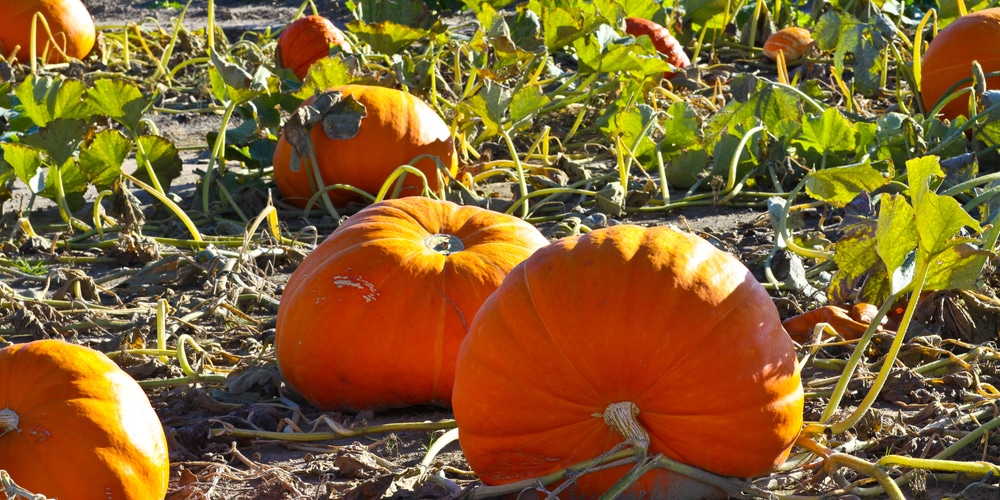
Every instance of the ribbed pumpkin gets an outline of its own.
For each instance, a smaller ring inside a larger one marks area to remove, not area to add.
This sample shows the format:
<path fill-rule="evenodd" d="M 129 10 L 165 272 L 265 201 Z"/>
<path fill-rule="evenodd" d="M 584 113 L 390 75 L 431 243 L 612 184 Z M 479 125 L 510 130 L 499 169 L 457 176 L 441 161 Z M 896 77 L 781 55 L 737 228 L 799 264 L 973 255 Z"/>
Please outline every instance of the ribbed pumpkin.
<path fill-rule="evenodd" d="M 663 26 L 651 20 L 635 17 L 629 17 L 625 19 L 626 33 L 635 37 L 648 36 L 656 50 L 664 55 L 665 59 L 677 69 L 682 70 L 690 66 L 691 62 L 678 40 Z M 671 79 L 683 73 L 682 71 L 664 73 L 663 78 Z"/>
<path fill-rule="evenodd" d="M 535 253 L 514 269 L 480 309 L 458 354 L 453 405 L 461 446 L 470 465 L 485 484 L 496 485 L 541 476 L 608 452 L 624 437 L 601 418 L 628 408 L 636 412 L 637 423 L 648 432 L 649 450 L 718 474 L 744 477 L 765 473 L 784 461 L 802 425 L 803 395 L 794 348 L 767 293 L 739 261 L 702 239 L 667 227 L 645 228 L 623 224 L 558 241 Z M 661 469 L 643 475 L 628 494 L 645 498 L 703 498 L 722 492 Z M 580 476 L 566 498 L 596 498 L 627 472 L 629 465 Z"/>
<path fill-rule="evenodd" d="M 309 68 L 315 61 L 328 56 L 331 47 L 338 46 L 345 52 L 352 53 L 351 48 L 343 33 L 326 18 L 318 15 L 309 15 L 296 20 L 286 26 L 279 37 L 277 44 L 276 57 L 278 66 L 291 69 L 299 79 L 305 79 Z"/>
<path fill-rule="evenodd" d="M 164 431 L 143 390 L 131 377 L 103 354 L 88 348 L 58 340 L 41 340 L 0 349 L 0 420 L 0 469 L 6 470 L 18 485 L 34 493 L 62 500 L 86 500 L 98 498 L 146 500 L 165 497 L 169 476 L 169 459 Z"/>
<path fill-rule="evenodd" d="M 28 62 L 30 55 L 30 38 L 32 20 L 35 13 L 41 13 L 45 18 L 57 44 L 72 58 L 81 59 L 88 55 L 94 46 L 96 38 L 96 30 L 91 16 L 83 3 L 79 0 L 0 0 L 0 12 L 4 18 L 0 25 L 0 41 L 4 57 L 10 58 L 16 50 L 16 58 L 22 62 Z M 49 41 L 49 37 L 40 21 L 36 29 L 36 55 L 41 57 Z M 62 55 L 53 47 L 48 48 L 46 63 L 55 63 L 64 61 Z"/>
<path fill-rule="evenodd" d="M 963 79 L 972 77 L 972 61 L 978 61 L 985 73 L 1000 71 L 1000 7 L 994 7 L 960 17 L 940 31 L 930 44 L 921 59 L 921 72 L 920 95 L 926 111 L 929 113 L 950 87 Z M 953 119 L 968 112 L 968 95 L 954 99 L 940 111 L 944 118 Z M 1000 77 L 987 78 L 987 87 L 995 90 L 1000 88 Z"/>
<path fill-rule="evenodd" d="M 356 411 L 422 404 L 445 405 L 450 403 L 457 351 L 478 308 L 515 265 L 548 242 L 533 226 L 515 217 L 479 208 L 419 197 L 409 197 L 373 204 L 351 217 L 305 259 L 289 279 L 278 310 L 275 343 L 279 367 L 287 383 L 319 409 Z"/>
<path fill-rule="evenodd" d="M 440 116 L 422 100 L 404 91 L 377 86 L 345 85 L 330 89 L 353 97 L 366 107 L 367 116 L 362 120 L 358 134 L 349 140 L 331 139 L 321 126 L 314 127 L 310 134 L 324 184 L 347 184 L 375 194 L 395 169 L 424 154 L 437 156 L 453 174 L 457 173 L 457 161 L 450 129 Z M 307 171 L 311 169 L 308 159 L 301 162 L 297 171 L 291 170 L 292 147 L 282 133 L 277 144 L 273 159 L 274 177 L 279 191 L 289 203 L 302 207 L 314 193 Z M 438 188 L 438 172 L 435 161 L 426 157 L 413 165 L 424 173 L 432 190 Z M 413 175 L 407 175 L 401 196 L 420 194 L 421 180 Z M 359 197 L 348 191 L 335 190 L 329 193 L 335 205 L 342 205 Z M 312 96 L 303 105 L 314 103 Z"/>
<path fill-rule="evenodd" d="M 778 51 L 783 52 L 784 59 L 788 62 L 792 62 L 797 60 L 808 54 L 812 48 L 814 43 L 809 31 L 803 28 L 797 27 L 786 27 L 772 34 L 765 42 L 762 49 L 763 54 L 772 60 L 776 60 Z"/>

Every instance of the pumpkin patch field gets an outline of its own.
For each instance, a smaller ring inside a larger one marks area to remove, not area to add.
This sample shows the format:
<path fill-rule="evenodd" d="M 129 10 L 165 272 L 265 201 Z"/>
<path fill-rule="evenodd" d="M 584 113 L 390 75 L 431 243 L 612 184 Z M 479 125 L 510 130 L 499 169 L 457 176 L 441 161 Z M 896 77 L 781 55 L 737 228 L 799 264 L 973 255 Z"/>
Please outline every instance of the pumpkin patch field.
<path fill-rule="evenodd" d="M 995 0 L 154 0 L 0 0 L 0 499 L 427 499 L 490 498 L 983 499 L 1000 497 L 1000 50 L 1000 7 Z"/>

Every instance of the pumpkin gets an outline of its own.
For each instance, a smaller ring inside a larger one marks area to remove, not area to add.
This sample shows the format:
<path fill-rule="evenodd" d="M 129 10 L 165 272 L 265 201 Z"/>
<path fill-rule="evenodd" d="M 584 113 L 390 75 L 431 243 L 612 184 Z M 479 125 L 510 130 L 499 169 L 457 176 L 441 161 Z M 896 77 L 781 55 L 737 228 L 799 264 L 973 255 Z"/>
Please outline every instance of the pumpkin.
<path fill-rule="evenodd" d="M 9 0 L 0 2 L 0 10 L 3 14 L 4 21 L 0 24 L 0 52 L 6 58 L 10 59 L 14 57 L 23 62 L 30 58 L 30 47 L 32 19 L 36 13 L 41 13 L 45 18 L 56 43 L 70 58 L 81 59 L 88 55 L 94 46 L 96 38 L 96 29 L 92 18 L 84 4 L 79 0 Z M 49 36 L 40 20 L 36 28 L 36 55 L 40 57 L 47 52 L 46 63 L 64 62 L 64 57 L 49 42 Z"/>
<path fill-rule="evenodd" d="M 994 7 L 960 17 L 940 31 L 930 43 L 921 60 L 921 73 L 920 94 L 926 112 L 930 112 L 947 90 L 964 78 L 972 78 L 972 62 L 977 60 L 985 73 L 1000 71 L 1000 52 L 996 49 L 1000 41 L 1000 7 Z M 942 108 L 941 113 L 944 118 L 951 119 L 968 113 L 968 96 L 957 98 Z M 989 77 L 986 86 L 991 89 L 1000 89 L 1000 77 Z"/>
<path fill-rule="evenodd" d="M 625 19 L 626 33 L 635 37 L 648 36 L 656 50 L 665 56 L 666 60 L 677 69 L 682 70 L 690 66 L 691 62 L 678 41 L 665 27 L 653 21 L 636 17 L 629 17 Z M 683 73 L 682 71 L 664 73 L 664 78 L 671 79 Z"/>
<path fill-rule="evenodd" d="M 5 347 L 0 353 L 0 426 L 0 469 L 6 470 L 17 484 L 31 492 L 62 500 L 105 498 L 146 500 L 165 497 L 169 476 L 169 465 L 166 438 L 161 424 L 141 387 L 126 373 L 103 354 L 89 348 L 57 340 L 41 340 Z"/>
<path fill-rule="evenodd" d="M 773 33 L 765 42 L 763 46 L 763 54 L 772 60 L 776 60 L 778 51 L 783 52 L 784 59 L 788 62 L 796 61 L 807 55 L 812 49 L 814 42 L 809 31 L 803 28 L 797 27 L 787 27 Z"/>
<path fill-rule="evenodd" d="M 640 432 L 619 432 L 633 422 L 619 416 L 631 414 L 645 433 L 649 451 L 722 475 L 746 477 L 766 473 L 784 461 L 802 425 L 803 394 L 794 348 L 766 291 L 737 259 L 695 236 L 667 227 L 620 225 L 557 241 L 540 250 L 516 267 L 477 313 L 458 355 L 453 403 L 460 443 L 470 466 L 485 484 L 494 485 L 539 477 L 597 457 Z M 645 498 L 699 498 L 722 494 L 713 488 L 659 468 L 646 474 L 628 491 Z M 631 468 L 625 465 L 579 476 L 569 497 L 597 498 Z"/>
<path fill-rule="evenodd" d="M 536 228 L 518 218 L 476 207 L 418 197 L 410 197 L 375 203 L 352 216 L 311 253 L 292 274 L 282 295 L 277 316 L 275 345 L 279 368 L 288 384 L 319 409 L 355 411 L 425 404 L 446 406 L 450 403 L 457 351 L 478 308 L 515 265 L 548 242 Z"/>
<path fill-rule="evenodd" d="M 340 47 L 344 52 L 351 53 L 351 48 L 343 33 L 327 18 L 317 15 L 309 15 L 296 20 L 286 26 L 279 37 L 276 51 L 277 63 L 279 67 L 291 69 L 299 79 L 304 79 L 308 72 L 309 67 L 316 61 L 329 55 L 331 47 L 336 46 Z"/>
<path fill-rule="evenodd" d="M 351 139 L 332 139 L 319 124 L 310 131 L 311 141 L 325 187 L 335 183 L 351 185 L 370 193 L 377 193 L 394 170 L 421 155 L 437 156 L 453 175 L 457 173 L 457 159 L 450 129 L 440 116 L 422 100 L 404 91 L 377 86 L 345 85 L 329 89 L 347 96 L 351 96 L 364 106 L 367 114 L 362 120 L 358 133 Z M 302 208 L 315 192 L 310 181 L 311 162 L 306 158 L 300 159 L 294 170 L 292 162 L 293 148 L 283 132 L 276 146 L 273 159 L 274 177 L 278 190 L 288 202 Z M 433 190 L 438 189 L 438 169 L 433 158 L 423 158 L 413 165 L 426 175 L 429 187 Z M 420 194 L 422 181 L 414 175 L 407 174 L 401 196 Z M 357 195 L 345 190 L 329 191 L 333 203 L 339 206 L 358 199 Z M 302 103 L 306 107 L 316 101 L 315 95 Z"/>

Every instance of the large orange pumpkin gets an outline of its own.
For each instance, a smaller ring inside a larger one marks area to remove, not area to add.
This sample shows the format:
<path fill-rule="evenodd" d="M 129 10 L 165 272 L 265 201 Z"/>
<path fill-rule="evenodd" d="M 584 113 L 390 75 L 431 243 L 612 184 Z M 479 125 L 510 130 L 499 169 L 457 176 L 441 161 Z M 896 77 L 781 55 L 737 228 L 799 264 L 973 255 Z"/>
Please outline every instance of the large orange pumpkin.
<path fill-rule="evenodd" d="M 421 404 L 448 405 L 451 397 L 457 351 L 478 308 L 514 266 L 548 241 L 533 226 L 515 217 L 479 208 L 417 196 L 375 203 L 352 216 L 306 258 L 289 279 L 278 309 L 275 344 L 279 368 L 289 385 L 320 409 L 357 411 Z"/>
<path fill-rule="evenodd" d="M 928 113 L 945 94 L 948 89 L 963 79 L 972 77 L 972 61 L 978 61 L 985 73 L 1000 71 L 1000 52 L 997 48 L 1000 44 L 1000 7 L 994 7 L 960 17 L 940 31 L 929 45 L 921 60 L 921 74 L 920 93 L 925 109 Z M 944 118 L 952 119 L 968 113 L 968 97 L 957 97 L 944 107 L 941 112 Z M 1000 89 L 1000 77 L 987 78 L 987 87 L 991 89 Z"/>
<path fill-rule="evenodd" d="M 326 18 L 318 15 L 310 15 L 298 19 L 287 25 L 279 36 L 276 53 L 278 66 L 291 69 L 299 79 L 304 79 L 308 72 L 309 67 L 316 61 L 328 56 L 331 47 L 338 46 L 344 51 L 350 53 L 352 50 L 343 33 Z"/>
<path fill-rule="evenodd" d="M 30 56 L 30 37 L 32 20 L 35 13 L 41 13 L 45 18 L 57 44 L 69 56 L 76 59 L 81 59 L 88 55 L 94 46 L 96 38 L 96 30 L 91 16 L 81 0 L 0 0 L 0 12 L 4 18 L 0 25 L 0 52 L 7 58 L 14 56 L 21 62 L 27 62 Z M 40 21 L 36 29 L 37 56 L 41 56 L 45 52 L 49 37 Z M 46 63 L 63 62 L 63 56 L 52 46 L 48 47 Z"/>
<path fill-rule="evenodd" d="M 165 497 L 169 476 L 169 464 L 166 440 L 161 423 L 140 386 L 105 355 L 88 348 L 58 340 L 41 340 L 0 349 L 0 420 L 0 469 L 6 470 L 17 484 L 34 493 L 62 500 L 106 498 L 147 500 Z"/>
<path fill-rule="evenodd" d="M 352 96 L 365 107 L 367 114 L 362 120 L 358 134 L 350 139 L 331 139 L 319 124 L 311 130 L 310 136 L 325 186 L 333 184 L 347 184 L 375 194 L 394 170 L 421 155 L 436 156 L 453 174 L 457 173 L 457 159 L 450 129 L 440 116 L 422 100 L 404 91 L 376 86 L 346 85 L 332 88 L 346 96 Z M 282 133 L 277 144 L 273 160 L 275 181 L 279 191 L 288 202 L 301 207 L 314 193 L 309 177 L 310 163 L 304 158 L 296 171 L 292 169 L 293 148 Z M 438 170 L 434 159 L 425 158 L 418 161 L 414 166 L 424 173 L 432 191 L 438 187 Z M 413 175 L 407 175 L 401 196 L 420 194 L 421 180 Z M 335 205 L 341 205 L 358 198 L 350 191 L 334 190 L 329 193 Z M 303 106 L 314 103 L 315 98 L 311 97 L 304 102 Z"/>
<path fill-rule="evenodd" d="M 809 31 L 803 28 L 797 27 L 787 27 L 773 33 L 765 42 L 762 48 L 763 55 L 773 60 L 777 60 L 777 53 L 782 51 L 784 59 L 788 62 L 793 62 L 807 55 L 813 48 L 814 42 Z"/>
<path fill-rule="evenodd" d="M 453 404 L 462 449 L 471 467 L 487 485 L 502 484 L 544 475 L 605 453 L 623 441 L 623 435 L 604 422 L 610 410 L 628 408 L 648 434 L 648 450 L 721 475 L 751 476 L 767 472 L 785 460 L 802 423 L 803 394 L 793 345 L 768 294 L 739 261 L 700 238 L 666 227 L 646 228 L 622 225 L 560 240 L 538 251 L 513 270 L 477 314 L 458 356 Z M 721 492 L 661 469 L 643 475 L 630 494 L 647 498 L 702 498 Z M 630 468 L 621 466 L 579 477 L 570 497 L 596 498 Z"/>

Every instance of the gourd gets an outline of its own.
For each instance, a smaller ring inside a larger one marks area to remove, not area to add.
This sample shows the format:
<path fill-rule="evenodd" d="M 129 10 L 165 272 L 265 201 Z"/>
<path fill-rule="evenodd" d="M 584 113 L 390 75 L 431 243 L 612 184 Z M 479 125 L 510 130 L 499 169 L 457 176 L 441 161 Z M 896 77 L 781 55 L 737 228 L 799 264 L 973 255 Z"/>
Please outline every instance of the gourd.
<path fill-rule="evenodd" d="M 722 475 L 745 477 L 766 473 L 784 461 L 802 425 L 803 394 L 794 348 L 767 293 L 739 261 L 698 237 L 670 228 L 620 225 L 557 241 L 535 253 L 514 269 L 480 309 L 459 352 L 452 403 L 461 445 L 469 464 L 485 484 L 494 485 L 543 476 L 604 454 L 628 437 L 647 442 L 649 451 Z M 702 498 L 722 492 L 659 468 L 644 475 L 627 494 L 649 498 Z M 596 498 L 631 468 L 625 465 L 579 476 L 568 497 Z M 647 434 L 622 430 L 642 428 Z"/>
<path fill-rule="evenodd" d="M 447 406 L 450 401 L 458 348 L 476 311 L 512 267 L 548 242 L 535 227 L 515 217 L 483 209 L 420 197 L 409 197 L 372 204 L 351 217 L 303 260 L 285 286 L 277 314 L 275 345 L 279 368 L 287 383 L 315 406 L 324 410 L 360 411 L 423 404 Z"/>
<path fill-rule="evenodd" d="M 17 344 L 0 350 L 0 410 L 0 468 L 8 472 L 15 483 L 31 492 L 62 500 L 105 498 L 146 500 L 165 497 L 169 476 L 168 450 L 163 427 L 141 387 L 126 373 L 103 354 L 89 348 L 57 340 L 40 340 L 23 344 Z"/>
<path fill-rule="evenodd" d="M 773 33 L 764 43 L 762 52 L 767 57 L 773 60 L 777 60 L 777 52 L 782 51 L 784 59 L 788 62 L 793 62 L 798 60 L 807 55 L 812 49 L 814 42 L 809 31 L 803 28 L 797 27 L 787 27 Z"/>
<path fill-rule="evenodd" d="M 377 86 L 357 85 L 345 85 L 329 89 L 355 99 L 363 105 L 367 114 L 363 117 L 357 134 L 349 139 L 332 139 L 321 125 L 314 126 L 309 134 L 324 185 L 346 184 L 376 194 L 394 170 L 421 155 L 437 156 L 452 175 L 457 174 L 457 159 L 450 129 L 440 116 L 422 100 L 404 91 Z M 300 156 L 293 166 L 293 148 L 282 132 L 273 157 L 274 177 L 278 189 L 286 201 L 302 208 L 315 192 L 310 180 L 311 161 Z M 427 156 L 413 165 L 425 174 L 430 190 L 438 189 L 438 169 L 435 160 Z M 415 175 L 407 175 L 400 196 L 420 194 L 422 181 Z M 357 195 L 345 190 L 333 190 L 329 192 L 333 204 L 340 205 L 358 199 Z M 315 95 L 303 102 L 302 106 L 311 105 L 316 99 Z"/>
<path fill-rule="evenodd" d="M 296 20 L 286 26 L 279 37 L 276 51 L 277 63 L 279 67 L 288 68 L 300 79 L 304 79 L 308 72 L 309 67 L 316 61 L 329 55 L 331 47 L 336 46 L 340 47 L 344 52 L 351 53 L 351 48 L 343 33 L 327 18 L 317 15 L 309 15 Z"/>
<path fill-rule="evenodd" d="M 0 24 L 0 52 L 6 58 L 16 57 L 20 62 L 27 62 L 30 57 L 31 28 L 34 15 L 38 12 L 44 16 L 56 43 L 70 58 L 81 59 L 88 55 L 94 46 L 96 38 L 96 30 L 92 18 L 84 4 L 79 0 L 7 0 L 0 2 L 0 10 L 3 14 L 3 20 Z M 63 55 L 49 42 L 50 38 L 40 20 L 36 26 L 36 56 L 40 57 L 46 53 L 46 63 L 56 63 L 65 61 Z"/>
<path fill-rule="evenodd" d="M 635 17 L 629 17 L 625 19 L 626 33 L 635 37 L 648 36 L 658 52 L 664 55 L 667 61 L 678 70 L 682 70 L 690 66 L 691 62 L 678 41 L 665 27 L 651 20 Z M 683 71 L 665 72 L 663 78 L 671 79 L 683 73 Z"/>
<path fill-rule="evenodd" d="M 963 79 L 972 77 L 972 62 L 977 60 L 985 74 L 1000 70 L 1000 52 L 996 49 L 1000 40 L 1000 7 L 994 7 L 960 17 L 940 31 L 930 43 L 921 60 L 921 70 L 920 95 L 926 112 L 930 112 L 947 90 Z M 968 94 L 953 100 L 942 108 L 941 115 L 950 120 L 968 113 Z M 989 77 L 986 82 L 989 89 L 1000 89 L 1000 77 Z"/>

